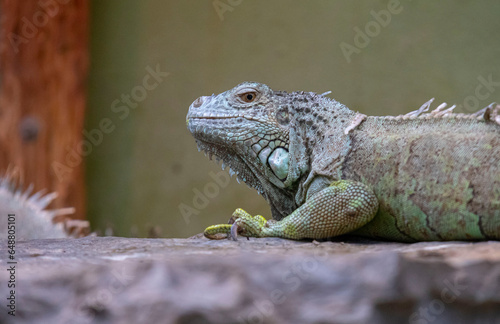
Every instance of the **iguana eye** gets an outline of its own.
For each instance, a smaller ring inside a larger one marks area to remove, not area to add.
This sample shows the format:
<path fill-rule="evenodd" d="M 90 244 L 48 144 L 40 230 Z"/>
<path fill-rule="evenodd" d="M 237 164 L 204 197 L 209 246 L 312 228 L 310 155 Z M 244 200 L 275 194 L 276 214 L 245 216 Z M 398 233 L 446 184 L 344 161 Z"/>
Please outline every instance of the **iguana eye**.
<path fill-rule="evenodd" d="M 249 103 L 254 101 L 256 97 L 256 93 L 254 92 L 247 92 L 239 95 L 240 99 L 244 101 L 245 102 Z"/>

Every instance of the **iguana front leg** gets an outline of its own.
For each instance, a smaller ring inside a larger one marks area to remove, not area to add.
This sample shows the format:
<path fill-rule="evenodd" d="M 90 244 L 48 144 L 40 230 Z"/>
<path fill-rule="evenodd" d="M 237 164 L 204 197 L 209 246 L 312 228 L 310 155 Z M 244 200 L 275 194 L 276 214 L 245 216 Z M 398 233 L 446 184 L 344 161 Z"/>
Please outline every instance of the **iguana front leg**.
<path fill-rule="evenodd" d="M 234 225 L 228 224 L 210 226 L 203 232 L 207 238 L 216 239 L 224 238 L 221 234 L 230 234 L 232 228 L 234 237 L 234 230 L 237 229 L 238 234 L 249 237 L 278 237 L 290 239 L 320 239 L 345 234 L 355 230 L 369 222 L 376 214 L 378 207 L 378 201 L 371 189 L 359 182 L 342 180 L 332 182 L 330 186 L 314 194 L 301 206 L 288 216 L 279 221 L 272 220 L 268 221 L 260 215 L 252 216 L 241 209 L 237 209 L 233 215 Z"/>

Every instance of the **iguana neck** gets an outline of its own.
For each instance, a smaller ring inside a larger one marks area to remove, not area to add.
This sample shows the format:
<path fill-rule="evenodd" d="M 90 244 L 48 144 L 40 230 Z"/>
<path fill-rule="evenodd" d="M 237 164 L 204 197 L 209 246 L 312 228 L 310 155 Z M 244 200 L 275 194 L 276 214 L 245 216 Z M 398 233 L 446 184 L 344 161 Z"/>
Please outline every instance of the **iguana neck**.
<path fill-rule="evenodd" d="M 290 171 L 290 181 L 295 181 L 297 188 L 295 199 L 296 204 L 301 205 L 305 200 L 308 194 L 309 187 L 316 177 L 321 176 L 326 178 L 330 181 L 340 179 L 340 170 L 342 162 L 350 150 L 350 138 L 348 131 L 356 122 L 357 113 L 351 110 L 344 105 L 332 99 L 322 97 L 317 99 L 315 103 L 304 106 L 297 104 L 292 108 L 291 118 L 290 141 L 291 164 Z"/>

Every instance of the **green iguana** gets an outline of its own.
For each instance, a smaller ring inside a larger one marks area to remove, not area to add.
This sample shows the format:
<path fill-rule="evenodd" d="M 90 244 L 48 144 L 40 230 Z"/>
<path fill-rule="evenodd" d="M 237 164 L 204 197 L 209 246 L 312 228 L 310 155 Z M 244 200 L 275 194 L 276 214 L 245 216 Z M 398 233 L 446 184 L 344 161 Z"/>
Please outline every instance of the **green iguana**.
<path fill-rule="evenodd" d="M 367 116 L 353 111 L 336 101 L 312 92 L 292 92 L 274 91 L 264 84 L 245 82 L 219 95 L 205 96 L 196 99 L 190 107 L 187 117 L 188 128 L 195 138 L 199 149 L 222 160 L 222 169 L 228 164 L 230 172 L 261 193 L 270 205 L 274 220 L 267 221 L 260 215 L 254 217 L 238 208 L 232 216 L 233 224 L 215 225 L 205 229 L 205 237 L 220 238 L 229 234 L 257 237 L 272 236 L 293 239 L 321 239 L 348 233 L 373 238 L 407 242 L 439 240 L 500 240 L 500 106 L 493 104 L 473 114 L 456 114 L 444 103 L 431 112 L 427 112 L 433 100 L 424 104 L 420 109 L 401 116 Z"/>

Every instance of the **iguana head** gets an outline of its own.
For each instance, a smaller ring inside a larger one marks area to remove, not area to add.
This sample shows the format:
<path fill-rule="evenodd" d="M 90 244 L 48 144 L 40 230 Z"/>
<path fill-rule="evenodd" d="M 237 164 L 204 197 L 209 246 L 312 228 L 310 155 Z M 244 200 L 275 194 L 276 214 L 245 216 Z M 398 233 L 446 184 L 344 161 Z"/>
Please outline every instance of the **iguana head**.
<path fill-rule="evenodd" d="M 206 152 L 210 158 L 215 155 L 218 160 L 223 160 L 223 168 L 229 165 L 231 174 L 236 173 L 239 178 L 262 194 L 270 204 L 274 219 L 280 219 L 293 211 L 297 206 L 296 196 L 300 182 L 304 180 L 310 170 L 310 159 L 313 148 L 324 136 L 323 131 L 326 121 L 325 104 L 331 100 L 315 93 L 305 92 L 288 93 L 280 91 L 274 91 L 264 84 L 252 82 L 244 82 L 232 89 L 217 95 L 199 97 L 192 104 L 187 115 L 187 126 L 197 141 L 198 149 Z"/>

